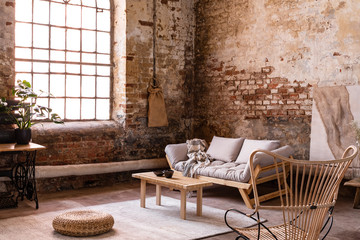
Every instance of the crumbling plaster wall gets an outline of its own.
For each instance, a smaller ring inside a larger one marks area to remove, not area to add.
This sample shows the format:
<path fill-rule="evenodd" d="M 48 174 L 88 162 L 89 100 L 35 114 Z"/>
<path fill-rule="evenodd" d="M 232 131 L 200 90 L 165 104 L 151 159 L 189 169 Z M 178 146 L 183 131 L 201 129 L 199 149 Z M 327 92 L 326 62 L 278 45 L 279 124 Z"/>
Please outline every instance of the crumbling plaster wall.
<path fill-rule="evenodd" d="M 137 159 L 143 156 L 163 156 L 163 150 L 166 144 L 183 141 L 188 137 L 191 120 L 187 110 L 191 103 L 187 93 L 193 80 L 193 53 L 195 22 L 193 1 L 177 0 L 156 1 L 156 51 L 155 55 L 156 61 L 156 76 L 163 89 L 169 122 L 169 127 L 153 128 L 147 128 L 147 100 L 148 94 L 147 90 L 153 74 L 153 1 L 143 0 L 127 1 L 126 12 L 127 17 L 126 28 L 126 67 L 121 70 L 115 69 L 115 88 L 123 89 L 123 101 L 117 102 L 114 108 L 114 118 L 125 126 L 127 136 L 120 140 L 126 148 L 121 155 L 129 159 Z M 114 58 L 117 63 L 119 58 L 124 56 L 115 53 Z M 119 76 L 125 71 L 125 78 Z"/>
<path fill-rule="evenodd" d="M 157 0 L 156 42 L 157 74 L 163 88 L 169 121 L 169 127 L 153 128 L 147 128 L 147 88 L 152 77 L 153 65 L 153 1 L 147 0 L 111 0 L 113 12 L 113 57 L 112 120 L 108 121 L 80 122 L 67 122 L 64 126 L 49 124 L 39 125 L 33 128 L 33 141 L 46 146 L 46 150 L 38 152 L 37 165 L 52 165 L 100 163 L 164 157 L 165 144 L 183 141 L 188 137 L 191 122 L 187 110 L 191 104 L 191 100 L 187 94 L 193 79 L 193 53 L 195 25 L 194 4 L 192 0 Z M 8 96 L 14 81 L 14 50 L 15 0 L 0 1 L 0 96 Z M 48 190 L 74 188 L 86 186 L 96 186 L 104 183 L 105 175 L 100 176 L 72 177 L 39 180 L 39 188 L 44 191 Z M 124 179 L 120 175 L 117 179 Z"/>
<path fill-rule="evenodd" d="M 280 139 L 283 143 L 295 146 L 297 157 L 309 158 L 312 93 L 312 86 L 353 85 L 359 83 L 360 70 L 359 66 L 360 58 L 360 18 L 358 13 L 360 9 L 360 2 L 355 0 L 343 1 L 334 0 L 304 1 L 280 0 L 222 0 L 216 1 L 207 0 L 196 2 L 196 36 L 195 45 L 196 53 L 195 76 L 195 109 L 198 109 L 194 125 L 196 135 L 210 139 L 213 134 L 236 137 L 240 136 L 263 139 Z"/>
<path fill-rule="evenodd" d="M 0 87 L 0 96 L 6 97 L 10 96 L 10 90 L 14 83 L 14 31 L 14 7 L 15 5 L 14 0 L 10 0 L 8 1 L 1 1 L 0 4 Z"/>

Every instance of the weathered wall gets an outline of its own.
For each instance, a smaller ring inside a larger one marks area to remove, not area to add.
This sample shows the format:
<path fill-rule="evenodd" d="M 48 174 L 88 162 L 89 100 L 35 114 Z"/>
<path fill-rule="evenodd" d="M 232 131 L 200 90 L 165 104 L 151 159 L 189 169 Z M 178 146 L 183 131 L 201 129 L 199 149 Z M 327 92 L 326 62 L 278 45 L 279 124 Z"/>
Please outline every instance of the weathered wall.
<path fill-rule="evenodd" d="M 126 68 L 124 69 L 126 78 L 115 76 L 115 88 L 120 86 L 125 92 L 125 101 L 118 104 L 114 110 L 114 117 L 125 126 L 125 137 L 120 140 L 126 148 L 120 155 L 128 159 L 136 159 L 163 156 L 163 151 L 166 144 L 182 141 L 186 139 L 190 122 L 187 107 L 191 103 L 187 93 L 193 78 L 192 74 L 193 68 L 193 48 L 195 24 L 193 1 L 177 0 L 157 1 L 156 44 L 156 75 L 163 89 L 169 122 L 169 127 L 153 128 L 147 128 L 147 100 L 148 94 L 147 89 L 152 78 L 153 68 L 153 1 L 143 0 L 135 0 L 127 2 L 126 13 L 127 17 L 126 28 Z M 120 74 L 121 70 L 115 69 Z"/>
<path fill-rule="evenodd" d="M 14 83 L 14 58 L 13 60 L 14 52 L 14 27 L 15 23 L 14 18 L 14 0 L 5 0 L 0 2 L 0 87 L 0 95 L 5 97 L 10 96 L 10 90 Z"/>
<path fill-rule="evenodd" d="M 193 78 L 193 49 L 195 26 L 195 22 L 193 1 L 179 0 L 157 1 L 157 49 L 156 53 L 157 63 L 157 74 L 163 88 L 169 121 L 169 126 L 160 128 L 147 128 L 147 87 L 152 76 L 153 6 L 153 1 L 145 0 L 113 0 L 113 64 L 113 85 L 112 94 L 113 100 L 111 121 L 87 122 L 69 122 L 62 126 L 47 123 L 33 128 L 33 142 L 45 145 L 47 149 L 38 153 L 37 165 L 53 165 L 110 162 L 164 157 L 164 149 L 167 144 L 185 140 L 189 134 L 190 122 L 186 109 L 191 103 L 187 95 Z M 14 0 L 0 2 L 0 96 L 7 95 L 14 81 L 14 57 L 13 53 L 14 41 Z M 88 177 L 73 177 L 39 180 L 39 189 L 48 190 L 100 185 L 104 182 L 105 174 L 90 181 Z M 61 182 L 66 180 L 66 187 L 61 187 Z M 124 179 L 121 173 L 117 179 Z M 115 174 L 109 174 L 109 178 L 113 178 Z"/>
<path fill-rule="evenodd" d="M 263 139 L 280 139 L 283 144 L 295 145 L 297 157 L 309 158 L 312 96 L 312 86 L 347 85 L 358 84 L 360 73 L 359 67 L 360 55 L 359 34 L 360 18 L 357 13 L 360 9 L 360 2 L 355 0 L 345 1 L 330 1 L 324 0 L 314 1 L 264 0 L 255 1 L 243 0 L 224 0 L 214 1 L 207 0 L 196 2 L 196 29 L 195 102 L 196 115 L 195 126 L 195 134 L 210 139 L 213 134 L 225 136 L 242 136 Z"/>

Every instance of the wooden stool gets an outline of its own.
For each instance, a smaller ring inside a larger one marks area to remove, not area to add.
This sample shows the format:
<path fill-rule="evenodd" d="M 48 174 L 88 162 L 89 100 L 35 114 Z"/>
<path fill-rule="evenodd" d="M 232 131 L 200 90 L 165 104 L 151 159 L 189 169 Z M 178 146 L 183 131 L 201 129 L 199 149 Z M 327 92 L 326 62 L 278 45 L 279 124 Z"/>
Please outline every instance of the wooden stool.
<path fill-rule="evenodd" d="M 354 179 L 353 179 L 344 183 L 344 185 L 349 186 L 356 187 L 355 199 L 354 200 L 353 208 L 360 208 L 359 206 L 360 202 L 360 178 L 356 178 Z"/>
<path fill-rule="evenodd" d="M 64 213 L 56 217 L 53 221 L 53 226 L 56 231 L 62 234 L 72 236 L 91 236 L 101 234 L 110 231 L 114 225 L 114 221 L 113 217 L 109 214 L 97 211 L 86 210 L 78 211 L 72 211 Z"/>

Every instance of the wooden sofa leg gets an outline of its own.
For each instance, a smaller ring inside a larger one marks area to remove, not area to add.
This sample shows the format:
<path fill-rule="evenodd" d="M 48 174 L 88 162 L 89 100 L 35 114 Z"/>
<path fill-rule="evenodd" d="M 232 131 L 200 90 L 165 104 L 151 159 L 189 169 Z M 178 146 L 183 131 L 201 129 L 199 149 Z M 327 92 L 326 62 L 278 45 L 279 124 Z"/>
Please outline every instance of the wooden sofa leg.
<path fill-rule="evenodd" d="M 248 194 L 247 193 L 244 189 L 240 189 L 239 187 L 239 191 L 244 201 L 246 206 L 251 209 L 254 209 L 253 204 L 251 204 L 251 201 Z"/>

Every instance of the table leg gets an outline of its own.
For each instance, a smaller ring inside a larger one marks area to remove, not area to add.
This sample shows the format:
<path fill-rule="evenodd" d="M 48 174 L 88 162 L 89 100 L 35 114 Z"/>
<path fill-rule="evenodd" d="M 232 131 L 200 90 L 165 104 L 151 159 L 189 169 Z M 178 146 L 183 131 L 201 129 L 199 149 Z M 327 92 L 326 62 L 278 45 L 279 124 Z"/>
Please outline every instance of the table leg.
<path fill-rule="evenodd" d="M 141 179 L 140 194 L 140 206 L 143 208 L 145 208 L 145 204 L 146 190 L 146 180 Z"/>
<path fill-rule="evenodd" d="M 198 216 L 202 216 L 202 195 L 203 191 L 202 188 L 199 188 L 197 191 L 197 214 Z"/>
<path fill-rule="evenodd" d="M 179 191 L 181 191 L 181 201 L 180 205 L 181 203 L 180 210 L 180 217 L 185 220 L 186 218 L 186 190 L 183 189 Z"/>
<path fill-rule="evenodd" d="M 156 203 L 157 205 L 161 205 L 161 187 L 160 185 L 156 185 Z"/>
<path fill-rule="evenodd" d="M 357 187 L 356 190 L 354 201 L 353 208 L 357 209 L 360 208 L 359 203 L 360 205 L 360 187 Z"/>

